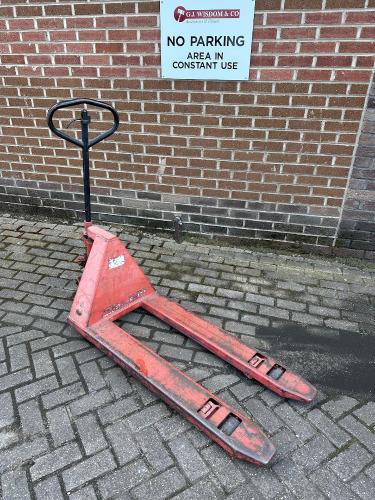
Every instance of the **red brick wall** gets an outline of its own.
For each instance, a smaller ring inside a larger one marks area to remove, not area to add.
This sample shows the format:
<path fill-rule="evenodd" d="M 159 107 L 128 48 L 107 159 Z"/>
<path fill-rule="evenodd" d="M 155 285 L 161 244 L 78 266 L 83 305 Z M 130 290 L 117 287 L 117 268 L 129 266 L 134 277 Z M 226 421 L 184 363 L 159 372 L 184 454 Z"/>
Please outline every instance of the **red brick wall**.
<path fill-rule="evenodd" d="M 94 210 L 101 219 L 172 229 L 173 214 L 181 214 L 185 231 L 228 237 L 296 242 L 314 245 L 332 245 L 336 239 L 364 107 L 374 65 L 375 0 L 256 0 L 250 80 L 241 82 L 164 80 L 160 77 L 159 1 L 126 1 L 30 0 L 29 4 L 19 0 L 2 0 L 0 8 L 1 106 L 0 166 L 1 172 L 0 197 L 12 210 L 31 204 L 40 212 L 69 215 L 82 214 L 81 171 L 78 151 L 49 134 L 45 120 L 46 110 L 58 100 L 80 97 L 98 98 L 114 104 L 120 114 L 121 126 L 116 135 L 95 147 L 91 156 L 93 160 L 92 183 Z"/>

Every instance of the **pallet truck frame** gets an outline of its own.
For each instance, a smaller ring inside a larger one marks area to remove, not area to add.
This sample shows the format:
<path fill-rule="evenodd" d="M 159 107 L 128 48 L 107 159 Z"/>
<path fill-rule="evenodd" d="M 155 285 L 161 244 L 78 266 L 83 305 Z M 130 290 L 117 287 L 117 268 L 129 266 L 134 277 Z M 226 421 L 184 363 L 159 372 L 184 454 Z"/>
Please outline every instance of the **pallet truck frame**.
<path fill-rule="evenodd" d="M 86 249 L 85 257 L 80 260 L 84 268 L 68 319 L 69 324 L 157 395 L 220 445 L 233 456 L 261 465 L 269 464 L 275 453 L 275 447 L 261 430 L 245 416 L 239 413 L 115 324 L 115 320 L 138 308 L 142 308 L 203 346 L 244 373 L 249 379 L 253 378 L 279 395 L 301 401 L 312 402 L 318 391 L 304 379 L 255 349 L 249 347 L 228 332 L 204 320 L 158 293 L 116 235 L 91 224 L 89 160 L 89 149 L 115 132 L 119 124 L 119 118 L 115 109 L 107 103 L 91 99 L 82 98 L 59 102 L 49 109 L 46 122 L 54 134 L 82 148 L 85 210 L 83 239 Z M 91 105 L 110 111 L 113 116 L 113 124 L 111 128 L 90 141 L 88 137 L 88 130 L 91 119 L 86 108 L 81 110 L 81 117 L 71 121 L 81 120 L 81 141 L 57 129 L 53 122 L 53 115 L 57 110 L 82 104 Z"/>

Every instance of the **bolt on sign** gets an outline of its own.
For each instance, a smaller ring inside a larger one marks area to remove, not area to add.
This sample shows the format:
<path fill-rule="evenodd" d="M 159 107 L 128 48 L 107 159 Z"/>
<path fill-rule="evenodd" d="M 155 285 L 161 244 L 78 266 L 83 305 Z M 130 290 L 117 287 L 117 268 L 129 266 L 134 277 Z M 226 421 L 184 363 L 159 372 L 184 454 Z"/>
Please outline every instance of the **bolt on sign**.
<path fill-rule="evenodd" d="M 161 0 L 160 4 L 161 22 L 161 47 L 162 77 L 171 79 L 236 80 L 249 80 L 249 72 L 255 0 Z M 183 5 L 178 4 L 183 1 Z"/>

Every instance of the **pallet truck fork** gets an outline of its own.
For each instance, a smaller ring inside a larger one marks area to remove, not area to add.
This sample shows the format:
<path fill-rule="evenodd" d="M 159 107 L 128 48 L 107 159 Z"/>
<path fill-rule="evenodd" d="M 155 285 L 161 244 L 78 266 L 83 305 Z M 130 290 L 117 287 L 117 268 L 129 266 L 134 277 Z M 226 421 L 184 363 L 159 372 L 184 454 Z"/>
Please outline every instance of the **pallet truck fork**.
<path fill-rule="evenodd" d="M 234 456 L 261 465 L 267 465 L 275 454 L 275 447 L 261 430 L 246 417 L 232 408 L 115 324 L 115 320 L 138 308 L 142 308 L 197 342 L 241 371 L 249 378 L 253 378 L 279 395 L 310 403 L 315 398 L 317 390 L 301 377 L 256 350 L 249 347 L 228 332 L 204 320 L 170 300 L 158 294 L 128 251 L 116 236 L 92 224 L 91 219 L 89 173 L 89 148 L 115 132 L 120 121 L 115 109 L 107 103 L 84 98 L 59 102 L 48 111 L 47 118 L 49 128 L 58 136 L 82 148 L 85 204 L 85 216 L 83 240 L 86 247 L 85 266 L 73 303 L 68 320 L 69 324 L 162 399 Z M 53 122 L 53 115 L 59 109 L 82 104 L 91 105 L 111 111 L 114 121 L 112 127 L 91 141 L 88 140 L 88 127 L 91 120 L 86 108 L 81 111 L 81 141 L 57 129 Z"/>

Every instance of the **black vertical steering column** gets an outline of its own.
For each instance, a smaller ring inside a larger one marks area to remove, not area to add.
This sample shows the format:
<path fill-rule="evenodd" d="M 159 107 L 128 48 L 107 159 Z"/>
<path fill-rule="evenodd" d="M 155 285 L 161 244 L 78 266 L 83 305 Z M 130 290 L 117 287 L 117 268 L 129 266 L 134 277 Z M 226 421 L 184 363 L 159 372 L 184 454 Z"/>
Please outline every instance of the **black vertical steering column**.
<path fill-rule="evenodd" d="M 82 148 L 83 164 L 83 171 L 84 193 L 85 217 L 85 222 L 91 222 L 91 212 L 90 183 L 89 162 L 88 129 L 91 119 L 86 109 L 82 109 L 81 114 L 81 134 L 83 146 Z"/>

